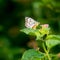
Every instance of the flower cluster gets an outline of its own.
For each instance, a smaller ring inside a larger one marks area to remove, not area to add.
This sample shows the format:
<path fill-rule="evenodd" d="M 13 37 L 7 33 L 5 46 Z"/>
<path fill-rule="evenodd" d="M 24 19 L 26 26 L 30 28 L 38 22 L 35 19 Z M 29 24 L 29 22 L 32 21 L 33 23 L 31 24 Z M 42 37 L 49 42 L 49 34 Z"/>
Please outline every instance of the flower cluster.
<path fill-rule="evenodd" d="M 42 24 L 44 25 L 39 25 L 41 26 L 40 30 L 41 34 L 49 34 L 49 31 L 50 29 L 48 24 Z"/>

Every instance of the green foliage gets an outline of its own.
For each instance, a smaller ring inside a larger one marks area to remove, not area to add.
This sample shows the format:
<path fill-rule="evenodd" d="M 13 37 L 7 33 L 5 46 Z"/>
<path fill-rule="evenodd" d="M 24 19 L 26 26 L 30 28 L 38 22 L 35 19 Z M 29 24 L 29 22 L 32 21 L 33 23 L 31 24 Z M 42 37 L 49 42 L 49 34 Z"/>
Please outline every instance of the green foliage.
<path fill-rule="evenodd" d="M 60 35 L 48 35 L 46 38 L 46 44 L 49 49 L 50 49 L 55 46 L 59 44 L 60 44 Z"/>
<path fill-rule="evenodd" d="M 60 40 L 60 35 L 48 35 L 46 39 L 51 39 L 56 40 Z"/>
<path fill-rule="evenodd" d="M 41 36 L 39 30 L 40 29 L 35 30 L 30 28 L 26 28 L 21 30 L 19 30 L 27 34 L 32 36 L 36 36 L 36 40 L 39 40 Z"/>
<path fill-rule="evenodd" d="M 31 33 L 35 33 L 37 31 L 30 28 L 26 28 L 21 30 L 19 30 L 27 34 Z"/>
<path fill-rule="evenodd" d="M 36 50 L 32 49 L 29 50 L 23 53 L 25 54 L 23 55 L 21 60 L 39 60 L 43 58 L 44 58 L 44 53 L 42 53 Z"/>
<path fill-rule="evenodd" d="M 48 48 L 49 49 L 50 49 L 59 44 L 60 44 L 60 41 L 59 40 L 55 40 L 51 39 L 52 40 L 46 40 L 46 44 Z"/>
<path fill-rule="evenodd" d="M 42 43 L 43 42 L 47 42 L 46 46 L 47 44 L 47 48 L 48 46 L 50 50 L 51 48 L 54 49 L 54 54 L 55 52 L 55 51 L 59 53 L 60 51 L 60 45 L 59 40 L 60 42 L 60 35 L 57 34 L 60 34 L 60 0 L 0 0 L 0 60 L 20 60 L 20 59 L 22 55 L 25 50 L 25 49 L 29 49 L 23 44 L 26 44 L 27 40 L 26 42 L 27 39 L 29 41 L 27 37 L 26 36 L 25 38 L 26 34 L 31 36 L 34 37 L 36 36 L 36 39 L 35 40 L 39 41 L 38 44 L 38 45 L 43 46 Z M 22 28 L 24 28 L 24 23 L 25 19 L 24 21 L 25 16 L 29 16 L 34 18 L 36 20 L 40 22 L 42 23 L 40 24 L 44 24 L 46 23 L 50 24 L 50 26 L 52 30 L 52 34 L 47 34 L 49 33 L 49 29 L 45 29 L 45 28 L 41 31 L 40 29 L 32 30 L 34 29 L 29 29 L 25 28 L 27 29 L 22 29 L 22 32 L 26 33 L 25 35 L 20 33 L 19 29 L 20 30 Z M 60 58 L 57 57 L 56 59 L 55 57 L 51 60 L 58 60 L 58 59 L 60 60 Z M 41 59 L 44 60 L 48 60 L 47 55 L 45 59 Z M 43 51 L 44 48 L 41 49 L 41 51 L 46 53 L 47 52 Z M 21 43 L 23 46 L 23 47 L 20 45 Z M 34 58 L 31 59 L 35 60 Z M 36 59 L 39 60 L 39 58 Z M 22 47 L 23 49 L 20 48 Z M 50 45 L 51 43 L 51 47 Z M 55 46 L 55 50 L 54 48 Z M 55 34 L 57 35 L 54 35 Z M 51 50 L 50 51 L 51 53 Z"/>
<path fill-rule="evenodd" d="M 43 60 L 45 60 L 49 59 L 47 60 L 51 60 L 52 58 L 53 57 L 49 55 L 51 54 L 49 53 L 52 48 L 57 45 L 60 44 L 60 36 L 58 35 L 50 35 L 50 29 L 48 24 L 45 24 L 41 25 L 41 26 L 38 30 L 35 26 L 35 29 L 28 27 L 24 29 L 20 30 L 21 31 L 27 34 L 27 35 L 31 35 L 31 36 L 35 35 L 36 37 L 35 41 L 36 40 L 42 41 L 41 44 L 42 42 L 41 46 L 43 46 L 43 47 L 45 54 L 44 52 L 44 57 L 41 56 L 41 53 L 43 52 L 37 53 L 38 50 L 39 51 L 37 48 L 34 50 L 33 49 L 31 50 L 26 51 L 23 55 L 22 58 L 22 60 L 42 60 L 41 58 L 43 58 Z M 28 28 L 29 28 L 29 29 L 28 30 Z M 47 48 L 47 49 L 46 50 L 46 48 Z M 53 55 L 53 54 L 52 53 L 52 55 Z M 35 57 L 36 57 L 36 58 L 35 59 Z M 44 59 L 44 58 L 45 58 L 46 59 Z M 36 51 L 36 50 L 37 50 L 37 51 Z"/>

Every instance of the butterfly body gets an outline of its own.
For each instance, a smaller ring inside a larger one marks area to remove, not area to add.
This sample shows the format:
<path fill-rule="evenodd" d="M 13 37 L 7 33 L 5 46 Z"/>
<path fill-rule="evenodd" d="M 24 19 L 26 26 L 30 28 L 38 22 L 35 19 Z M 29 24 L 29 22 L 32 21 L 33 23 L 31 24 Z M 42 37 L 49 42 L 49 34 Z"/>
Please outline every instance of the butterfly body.
<path fill-rule="evenodd" d="M 36 29 L 37 25 L 38 27 L 39 22 L 37 22 L 33 19 L 29 17 L 25 17 L 25 25 L 27 28 L 31 28 Z"/>

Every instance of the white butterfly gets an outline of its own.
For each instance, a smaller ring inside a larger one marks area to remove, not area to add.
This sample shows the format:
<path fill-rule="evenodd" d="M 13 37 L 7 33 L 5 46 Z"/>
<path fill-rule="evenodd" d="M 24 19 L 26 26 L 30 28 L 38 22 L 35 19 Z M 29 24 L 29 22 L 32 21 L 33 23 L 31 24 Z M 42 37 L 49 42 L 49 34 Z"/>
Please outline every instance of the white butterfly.
<path fill-rule="evenodd" d="M 37 25 L 38 27 L 39 22 L 38 22 L 33 19 L 29 17 L 25 17 L 25 25 L 27 28 L 31 28 L 36 29 Z"/>

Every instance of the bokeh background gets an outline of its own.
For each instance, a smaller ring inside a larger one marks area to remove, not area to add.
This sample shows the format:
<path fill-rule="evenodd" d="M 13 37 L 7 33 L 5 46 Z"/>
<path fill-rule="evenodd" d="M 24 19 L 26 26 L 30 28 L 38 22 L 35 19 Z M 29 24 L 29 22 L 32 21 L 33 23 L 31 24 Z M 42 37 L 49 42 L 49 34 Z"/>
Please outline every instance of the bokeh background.
<path fill-rule="evenodd" d="M 27 16 L 32 18 L 36 20 L 37 21 L 41 22 L 41 24 L 45 24 L 45 23 L 50 25 L 52 33 L 53 34 L 60 34 L 60 0 L 0 0 L 0 60 L 20 60 L 22 55 L 24 51 L 28 49 L 27 47 L 27 43 L 29 40 L 26 35 L 26 34 L 20 32 L 21 29 L 25 27 L 24 23 L 25 25 L 25 17 Z"/>

